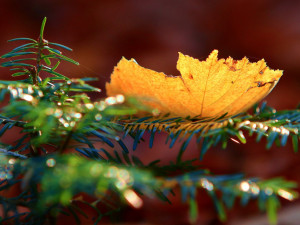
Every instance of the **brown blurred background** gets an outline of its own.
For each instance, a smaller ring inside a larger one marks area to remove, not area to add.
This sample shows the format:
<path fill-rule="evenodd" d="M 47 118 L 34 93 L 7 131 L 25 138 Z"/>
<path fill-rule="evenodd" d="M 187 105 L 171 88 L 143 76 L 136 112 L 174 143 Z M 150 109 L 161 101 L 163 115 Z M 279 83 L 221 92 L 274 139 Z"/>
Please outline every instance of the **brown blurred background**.
<path fill-rule="evenodd" d="M 102 1 L 90 0 L 45 0 L 41 1 L 37 0 L 2 0 L 0 4 L 0 55 L 4 54 L 12 48 L 15 44 L 7 44 L 6 40 L 17 37 L 37 37 L 42 19 L 46 15 L 48 19 L 45 32 L 45 39 L 67 45 L 75 50 L 71 53 L 64 52 L 82 64 L 79 68 L 67 63 L 58 70 L 70 77 L 98 77 L 100 81 L 93 83 L 102 89 L 114 67 L 122 56 L 136 59 L 141 66 L 170 74 L 177 75 L 176 64 L 179 51 L 200 59 L 205 59 L 213 49 L 218 49 L 221 58 L 231 56 L 236 59 L 241 59 L 244 55 L 254 62 L 264 57 L 269 66 L 274 69 L 284 69 L 284 75 L 276 87 L 266 99 L 269 105 L 278 109 L 294 109 L 299 102 L 300 42 L 300 1 L 260 0 L 229 0 L 225 1 L 211 0 L 129 0 L 125 1 L 117 0 Z M 211 149 L 202 163 L 216 174 L 242 172 L 247 175 L 265 178 L 281 175 L 300 183 L 299 166 L 299 154 L 293 154 L 290 143 L 284 148 L 273 147 L 269 152 L 264 149 L 264 141 L 258 146 L 251 137 L 246 145 L 230 144 L 227 150 Z M 122 215 L 125 221 L 147 224 L 188 224 L 186 207 L 182 207 L 178 199 L 172 207 L 149 200 L 148 206 L 139 212 L 128 210 L 126 216 Z M 165 157 L 167 162 L 173 158 L 172 154 L 176 155 L 177 150 L 165 150 L 163 145 L 162 150 L 157 147 L 151 150 L 139 148 L 135 153 L 139 156 L 143 155 L 145 161 Z M 199 209 L 200 213 L 199 224 L 218 224 L 211 204 L 206 200 L 199 197 Z M 254 205 L 244 209 L 235 209 L 230 212 L 228 224 L 232 224 L 234 220 L 242 217 L 247 219 L 259 213 Z M 192 145 L 187 150 L 187 158 L 197 155 L 197 148 Z M 11 79 L 6 69 L 1 69 L 1 79 Z M 296 203 L 287 204 L 284 201 L 283 205 L 296 205 Z M 161 140 L 156 140 L 157 146 Z M 105 96 L 104 90 L 101 97 Z"/>

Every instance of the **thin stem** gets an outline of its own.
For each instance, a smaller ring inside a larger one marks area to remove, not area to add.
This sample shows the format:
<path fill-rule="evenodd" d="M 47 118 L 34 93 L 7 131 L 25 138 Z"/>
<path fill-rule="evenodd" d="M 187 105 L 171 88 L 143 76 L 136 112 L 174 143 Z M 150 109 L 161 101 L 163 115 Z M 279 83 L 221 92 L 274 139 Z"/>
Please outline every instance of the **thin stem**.
<path fill-rule="evenodd" d="M 1 124 L 13 123 L 14 125 L 14 126 L 18 127 L 22 127 L 23 128 L 27 123 L 22 121 L 18 121 L 10 119 L 8 119 L 0 118 Z"/>
<path fill-rule="evenodd" d="M 36 59 L 37 63 L 36 69 L 36 73 L 31 74 L 33 75 L 33 84 L 35 85 L 39 84 L 38 83 L 39 72 L 40 72 L 42 68 L 41 61 L 42 56 L 42 52 L 45 42 L 45 40 L 41 38 L 41 35 L 38 40 L 38 50 Z"/>
<path fill-rule="evenodd" d="M 27 159 L 27 156 L 22 155 L 15 152 L 9 151 L 5 149 L 1 149 L 0 147 L 0 152 L 6 154 L 4 155 L 12 156 L 24 159 Z"/>
<path fill-rule="evenodd" d="M 32 144 L 30 144 L 30 148 L 31 156 L 39 156 L 40 155 L 38 150 L 37 147 Z M 34 135 L 31 135 L 31 139 L 34 138 Z"/>
<path fill-rule="evenodd" d="M 58 152 L 61 153 L 66 149 L 71 139 L 73 132 L 73 130 L 71 130 L 68 134 L 64 142 L 59 149 Z"/>
<path fill-rule="evenodd" d="M 42 67 L 41 63 L 42 57 L 42 51 L 44 47 L 44 45 L 48 43 L 48 41 L 43 38 L 44 34 L 44 30 L 47 18 L 45 17 L 43 20 L 41 27 L 40 34 L 38 40 L 38 50 L 36 59 L 37 63 L 36 70 L 33 74 L 32 72 L 33 83 L 34 85 L 38 85 L 39 72 L 41 71 Z"/>

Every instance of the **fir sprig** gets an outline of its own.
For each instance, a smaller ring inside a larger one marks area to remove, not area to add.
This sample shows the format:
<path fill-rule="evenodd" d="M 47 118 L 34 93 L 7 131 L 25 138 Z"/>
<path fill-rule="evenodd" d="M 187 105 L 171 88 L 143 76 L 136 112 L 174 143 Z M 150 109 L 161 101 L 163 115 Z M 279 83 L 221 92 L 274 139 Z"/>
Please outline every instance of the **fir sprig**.
<path fill-rule="evenodd" d="M 95 136 L 112 147 L 114 146 L 109 139 L 115 139 L 128 152 L 121 140 L 117 135 L 117 131 L 121 131 L 121 126 L 112 121 L 113 116 L 118 115 L 135 113 L 137 109 L 127 104 L 120 105 L 124 100 L 124 96 L 118 96 L 114 99 L 110 98 L 94 102 L 85 94 L 77 95 L 79 94 L 69 95 L 69 92 L 87 90 L 98 91 L 98 89 L 89 86 L 82 80 L 77 79 L 61 83 L 55 83 L 51 85 L 37 87 L 26 83 L 20 83 L 8 85 L 2 83 L 2 93 L 4 97 L 7 92 L 11 96 L 9 105 L 3 108 L 1 123 L 6 125 L 0 130 L 0 134 L 16 126 L 23 127 L 26 134 L 35 133 L 35 137 L 31 139 L 31 144 L 37 147 L 46 144 L 59 145 L 68 134 L 72 131 L 71 139 L 78 142 L 86 144 L 93 148 L 93 143 L 82 136 Z M 9 149 L 15 150 L 22 145 L 19 140 L 16 146 Z M 25 141 L 23 137 L 20 140 Z"/>
<path fill-rule="evenodd" d="M 65 61 L 70 62 L 76 65 L 80 64 L 74 60 L 67 57 L 63 55 L 61 51 L 54 47 L 59 47 L 65 50 L 72 51 L 72 49 L 68 47 L 61 44 L 49 42 L 44 39 L 44 32 L 46 21 L 46 16 L 42 23 L 38 40 L 36 40 L 29 38 L 15 38 L 8 41 L 28 41 L 29 43 L 24 44 L 1 56 L 2 59 L 10 59 L 10 60 L 1 64 L 1 66 L 6 67 L 11 67 L 11 70 L 16 72 L 12 74 L 13 77 L 25 75 L 29 77 L 29 81 L 31 84 L 38 85 L 41 81 L 40 73 L 43 71 L 48 73 L 54 76 L 47 79 L 54 80 L 59 79 L 68 80 L 69 78 L 55 71 L 59 65 L 61 61 Z M 29 55 L 29 58 L 20 58 L 27 55 Z"/>
<path fill-rule="evenodd" d="M 226 148 L 228 141 L 234 139 L 239 142 L 246 144 L 244 132 L 248 131 L 249 135 L 257 134 L 257 143 L 265 136 L 267 141 L 266 148 L 270 148 L 275 141 L 280 146 L 285 146 L 289 137 L 291 137 L 293 143 L 294 151 L 298 151 L 298 141 L 300 137 L 300 109 L 291 110 L 277 111 L 263 103 L 261 108 L 254 106 L 256 112 L 254 115 L 248 114 L 243 114 L 230 118 L 218 117 L 220 118 L 183 118 L 179 117 L 171 118 L 167 116 L 151 116 L 140 118 L 135 118 L 121 119 L 120 122 L 124 127 L 125 135 L 129 134 L 135 137 L 133 146 L 133 150 L 136 149 L 145 132 L 150 132 L 149 148 L 153 146 L 154 137 L 156 133 L 164 132 L 168 133 L 167 142 L 170 142 L 169 147 L 172 148 L 176 141 L 183 141 L 181 148 L 184 151 L 194 136 L 197 143 L 201 148 L 200 158 L 202 159 L 204 155 L 210 147 L 215 146 L 221 142 L 222 148 Z"/>
<path fill-rule="evenodd" d="M 220 176 L 212 175 L 206 170 L 200 170 L 175 176 L 154 176 L 151 172 L 151 166 L 147 169 L 141 169 L 137 167 L 129 167 L 122 165 L 112 165 L 108 162 L 91 161 L 77 156 L 68 156 L 50 155 L 52 156 L 35 158 L 19 161 L 2 158 L 2 169 L 11 167 L 5 170 L 6 178 L 2 184 L 0 190 L 2 190 L 15 185 L 14 179 L 21 175 L 25 177 L 22 182 L 24 193 L 16 198 L 9 198 L 1 197 L 0 202 L 8 205 L 8 209 L 16 205 L 26 207 L 30 209 L 26 216 L 26 220 L 30 225 L 34 221 L 38 224 L 44 224 L 46 219 L 45 215 L 50 211 L 58 207 L 67 207 L 72 206 L 75 195 L 84 192 L 99 198 L 103 198 L 109 190 L 118 193 L 120 201 L 125 200 L 134 207 L 141 208 L 142 201 L 137 193 L 153 196 L 157 195 L 164 200 L 169 201 L 167 196 L 178 188 L 180 188 L 183 203 L 187 203 L 194 200 L 197 194 L 197 190 L 204 189 L 212 197 L 221 220 L 225 220 L 226 216 L 225 207 L 230 208 L 233 206 L 235 199 L 239 198 L 242 205 L 246 204 L 251 200 L 256 200 L 260 209 L 270 211 L 278 209 L 269 204 L 269 199 L 278 202 L 278 197 L 282 197 L 289 200 L 292 200 L 297 197 L 297 193 L 292 189 L 297 185 L 293 182 L 289 182 L 281 178 L 275 178 L 268 180 L 263 180 L 255 178 L 245 178 L 242 174 L 232 175 L 224 175 Z M 41 190 L 38 194 L 32 188 L 34 184 L 37 185 L 41 184 Z M 21 215 L 15 213 L 15 218 L 7 218 L 2 221 L 15 219 Z M 276 212 L 269 212 L 269 214 L 276 215 Z M 216 193 L 221 193 L 220 199 Z M 36 201 L 31 200 L 35 195 Z M 103 216 L 100 212 L 99 217 Z"/>

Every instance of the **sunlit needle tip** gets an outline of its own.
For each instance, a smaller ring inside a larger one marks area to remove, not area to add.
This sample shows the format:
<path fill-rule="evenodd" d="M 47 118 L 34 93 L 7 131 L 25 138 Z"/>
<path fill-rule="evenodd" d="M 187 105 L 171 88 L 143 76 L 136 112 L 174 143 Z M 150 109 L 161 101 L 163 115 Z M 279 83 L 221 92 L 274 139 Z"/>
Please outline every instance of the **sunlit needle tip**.
<path fill-rule="evenodd" d="M 142 207 L 143 203 L 142 199 L 132 190 L 129 189 L 124 192 L 124 197 L 128 202 L 129 204 L 135 208 L 137 208 L 137 209 Z"/>

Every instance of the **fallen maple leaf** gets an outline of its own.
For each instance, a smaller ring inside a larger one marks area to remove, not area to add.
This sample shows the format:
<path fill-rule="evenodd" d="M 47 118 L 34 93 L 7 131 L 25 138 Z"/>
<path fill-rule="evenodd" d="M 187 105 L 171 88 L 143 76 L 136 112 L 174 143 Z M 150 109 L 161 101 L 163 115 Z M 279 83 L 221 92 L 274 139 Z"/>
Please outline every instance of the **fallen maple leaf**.
<path fill-rule="evenodd" d="M 219 116 L 228 113 L 227 115 L 234 115 L 245 111 L 268 94 L 277 83 L 282 75 L 283 70 L 271 70 L 263 59 L 255 63 L 250 63 L 246 56 L 241 60 L 234 60 L 230 57 L 226 59 L 217 59 L 218 51 L 214 50 L 205 61 L 200 61 L 189 56 L 179 53 L 179 58 L 177 64 L 177 68 L 180 72 L 182 76 L 170 76 L 139 66 L 134 59 L 128 60 L 123 57 L 114 70 L 112 74 L 110 83 L 106 84 L 107 95 L 112 96 L 118 94 L 123 94 L 126 96 L 142 97 L 143 103 L 152 107 L 156 108 L 163 113 L 169 113 L 180 116 L 195 116 L 208 117 Z"/>

